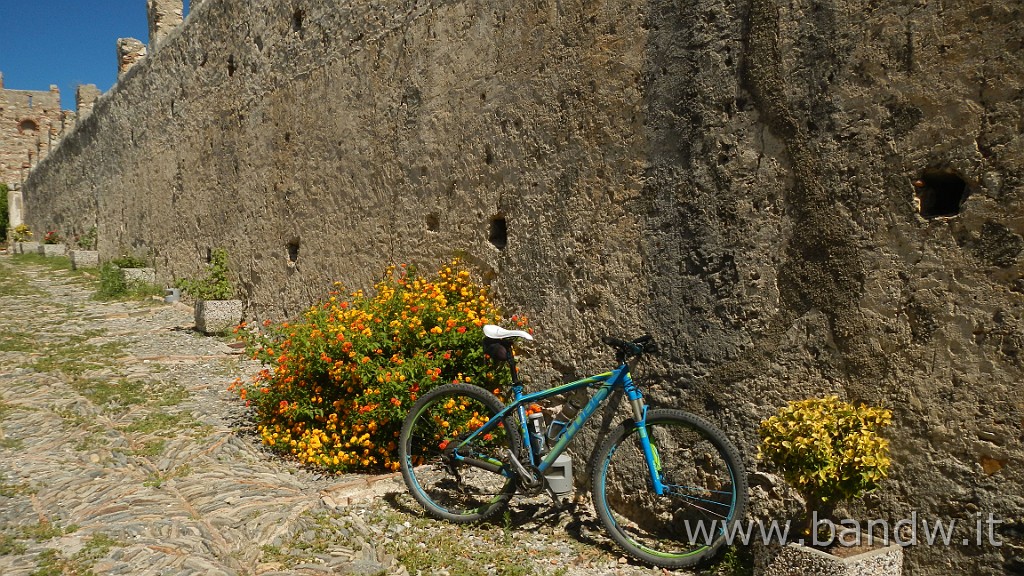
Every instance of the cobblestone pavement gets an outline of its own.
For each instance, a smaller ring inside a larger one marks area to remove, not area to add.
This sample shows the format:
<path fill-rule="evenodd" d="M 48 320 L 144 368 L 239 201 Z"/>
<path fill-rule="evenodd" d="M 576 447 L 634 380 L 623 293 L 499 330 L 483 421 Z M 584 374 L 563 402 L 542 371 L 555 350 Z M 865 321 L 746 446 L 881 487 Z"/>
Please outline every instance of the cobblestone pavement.
<path fill-rule="evenodd" d="M 0 255 L 0 574 L 5 576 L 47 574 L 216 575 L 341 574 L 461 574 L 471 569 L 481 574 L 658 574 L 662 572 L 626 563 L 601 539 L 591 521 L 555 519 L 520 509 L 505 517 L 505 525 L 462 527 L 424 519 L 403 500 L 404 488 L 395 476 L 321 476 L 265 452 L 256 440 L 242 404 L 227 391 L 227 383 L 256 369 L 224 340 L 195 333 L 190 307 L 159 301 L 102 302 L 91 299 L 96 283 L 86 275 Z M 496 552 L 495 542 L 510 544 L 506 555 Z"/>

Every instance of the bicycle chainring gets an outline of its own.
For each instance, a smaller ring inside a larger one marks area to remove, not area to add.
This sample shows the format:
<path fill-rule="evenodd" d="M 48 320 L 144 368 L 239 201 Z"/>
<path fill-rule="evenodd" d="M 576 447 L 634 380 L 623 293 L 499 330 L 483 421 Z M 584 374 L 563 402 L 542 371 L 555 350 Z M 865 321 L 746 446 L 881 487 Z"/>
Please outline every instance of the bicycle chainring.
<path fill-rule="evenodd" d="M 524 466 L 530 474 L 531 478 L 525 478 L 521 473 L 517 477 L 519 486 L 523 494 L 531 496 L 539 494 L 545 489 L 545 479 L 543 475 L 537 467 L 529 464 L 524 464 Z"/>

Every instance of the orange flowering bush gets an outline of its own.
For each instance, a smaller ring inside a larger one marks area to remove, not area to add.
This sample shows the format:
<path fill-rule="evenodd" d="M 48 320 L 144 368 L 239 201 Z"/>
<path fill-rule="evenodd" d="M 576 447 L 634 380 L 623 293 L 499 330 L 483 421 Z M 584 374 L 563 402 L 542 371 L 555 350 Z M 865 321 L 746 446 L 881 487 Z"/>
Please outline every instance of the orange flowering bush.
<path fill-rule="evenodd" d="M 422 278 L 406 267 L 389 268 L 383 279 L 375 285 L 372 295 L 357 291 L 344 298 L 340 289 L 306 311 L 300 322 L 275 324 L 265 323 L 260 331 L 240 327 L 239 335 L 247 344 L 247 352 L 267 366 L 249 382 L 236 381 L 232 387 L 255 409 L 258 429 L 264 443 L 276 451 L 294 457 L 305 464 L 334 471 L 398 469 L 397 442 L 403 420 L 418 396 L 436 385 L 453 382 L 475 383 L 499 393 L 508 383 L 507 370 L 496 370 L 484 356 L 481 344 L 483 324 L 500 322 L 501 316 L 486 288 L 476 285 L 457 260 L 441 268 L 434 278 Z"/>

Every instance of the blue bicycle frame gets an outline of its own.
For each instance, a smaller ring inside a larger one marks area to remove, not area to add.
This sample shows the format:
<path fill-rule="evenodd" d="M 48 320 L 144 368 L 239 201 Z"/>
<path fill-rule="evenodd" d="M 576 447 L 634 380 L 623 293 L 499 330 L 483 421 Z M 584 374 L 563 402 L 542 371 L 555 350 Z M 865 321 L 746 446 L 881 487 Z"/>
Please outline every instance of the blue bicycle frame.
<path fill-rule="evenodd" d="M 519 416 L 521 437 L 529 450 L 530 462 L 543 474 L 562 453 L 582 427 L 615 389 L 622 388 L 632 408 L 634 425 L 638 430 L 638 434 L 649 470 L 654 491 L 660 495 L 666 493 L 660 472 L 661 468 L 656 449 L 651 443 L 646 429 L 646 416 L 647 408 L 643 401 L 643 395 L 630 376 L 628 364 L 624 363 L 613 371 L 589 377 L 552 388 L 528 394 L 523 394 L 523 386 L 516 382 L 512 387 L 514 401 L 506 406 L 486 423 L 462 441 L 454 452 L 455 458 L 471 465 L 475 459 L 461 456 L 457 449 L 470 443 L 479 435 L 494 429 L 515 410 Z M 526 406 L 550 397 L 568 393 L 584 387 L 597 387 L 597 391 L 587 404 L 583 406 L 573 420 L 567 423 L 548 453 L 541 459 L 534 453 L 527 424 Z M 498 469 L 503 476 L 512 477 L 515 472 L 498 460 L 488 459 L 487 463 Z M 515 375 L 514 364 L 511 369 Z"/>

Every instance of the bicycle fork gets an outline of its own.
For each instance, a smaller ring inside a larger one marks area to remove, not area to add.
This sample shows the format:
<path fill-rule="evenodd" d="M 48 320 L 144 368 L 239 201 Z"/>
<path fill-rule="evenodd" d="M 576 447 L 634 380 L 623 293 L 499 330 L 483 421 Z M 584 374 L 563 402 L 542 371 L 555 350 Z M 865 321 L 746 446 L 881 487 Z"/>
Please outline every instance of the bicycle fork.
<path fill-rule="evenodd" d="M 634 425 L 637 430 L 639 440 L 647 463 L 653 490 L 657 495 L 665 495 L 665 486 L 662 480 L 662 467 L 657 448 L 651 441 L 646 424 L 647 407 L 640 395 L 629 400 L 632 409 Z"/>

